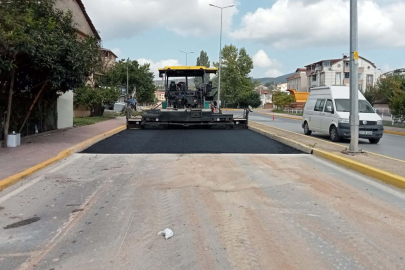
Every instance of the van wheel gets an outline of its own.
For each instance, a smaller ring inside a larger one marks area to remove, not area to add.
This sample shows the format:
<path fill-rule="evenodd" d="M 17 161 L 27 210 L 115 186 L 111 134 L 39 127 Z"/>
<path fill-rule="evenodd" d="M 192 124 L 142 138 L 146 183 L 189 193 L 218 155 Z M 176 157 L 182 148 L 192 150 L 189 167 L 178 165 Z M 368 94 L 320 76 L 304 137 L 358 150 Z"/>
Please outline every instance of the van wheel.
<path fill-rule="evenodd" d="M 307 135 L 311 135 L 312 133 L 311 129 L 310 131 L 309 128 L 308 124 L 306 121 L 304 124 L 304 134 Z"/>
<path fill-rule="evenodd" d="M 380 140 L 379 138 L 377 139 L 369 139 L 370 144 L 378 144 Z"/>
<path fill-rule="evenodd" d="M 330 139 L 334 142 L 339 142 L 341 139 L 338 134 L 338 130 L 337 129 L 333 124 L 330 128 L 330 133 L 329 131 Z"/>

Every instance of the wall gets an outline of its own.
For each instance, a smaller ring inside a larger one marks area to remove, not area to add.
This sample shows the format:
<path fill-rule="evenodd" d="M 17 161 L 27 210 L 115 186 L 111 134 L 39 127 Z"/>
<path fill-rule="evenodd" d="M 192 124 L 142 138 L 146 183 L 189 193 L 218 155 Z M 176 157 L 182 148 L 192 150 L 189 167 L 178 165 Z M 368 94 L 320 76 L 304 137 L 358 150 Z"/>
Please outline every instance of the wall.
<path fill-rule="evenodd" d="M 57 101 L 57 111 L 58 115 L 57 124 L 57 128 L 59 129 L 71 127 L 73 126 L 73 91 L 69 91 L 59 97 Z"/>
<path fill-rule="evenodd" d="M 89 36 L 94 36 L 94 34 L 83 13 L 80 7 L 76 1 L 74 0 L 56 0 L 55 3 L 55 8 L 65 11 L 71 10 L 74 22 L 77 23 L 77 29 L 81 32 Z"/>

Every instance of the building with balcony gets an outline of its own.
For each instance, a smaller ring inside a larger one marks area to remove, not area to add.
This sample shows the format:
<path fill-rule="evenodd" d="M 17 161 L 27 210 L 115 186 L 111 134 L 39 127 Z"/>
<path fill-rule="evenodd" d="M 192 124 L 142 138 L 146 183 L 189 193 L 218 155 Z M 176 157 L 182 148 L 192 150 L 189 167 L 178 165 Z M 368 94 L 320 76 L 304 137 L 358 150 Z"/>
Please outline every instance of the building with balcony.
<path fill-rule="evenodd" d="M 287 89 L 294 89 L 298 92 L 308 92 L 308 82 L 306 73 L 307 69 L 305 68 L 299 68 L 294 72 L 296 73 L 292 75 L 286 79 L 287 81 Z"/>
<path fill-rule="evenodd" d="M 309 92 L 312 87 L 327 85 L 350 85 L 350 57 L 345 56 L 340 59 L 332 59 L 319 61 L 306 66 L 307 86 Z M 358 90 L 365 91 L 375 85 L 375 84 L 381 75 L 381 70 L 377 68 L 374 63 L 360 56 L 359 61 L 358 74 Z"/>

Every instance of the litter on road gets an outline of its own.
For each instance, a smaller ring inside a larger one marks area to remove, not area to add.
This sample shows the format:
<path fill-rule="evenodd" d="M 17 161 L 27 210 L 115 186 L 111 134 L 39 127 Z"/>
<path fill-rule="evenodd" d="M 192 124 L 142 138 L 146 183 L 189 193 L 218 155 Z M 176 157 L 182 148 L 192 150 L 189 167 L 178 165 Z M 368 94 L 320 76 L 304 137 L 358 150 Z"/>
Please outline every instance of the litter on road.
<path fill-rule="evenodd" d="M 164 231 L 160 231 L 158 234 L 158 235 L 162 235 L 162 233 L 165 237 L 165 239 L 167 239 L 171 238 L 174 234 L 172 230 L 168 228 L 167 227 Z"/>

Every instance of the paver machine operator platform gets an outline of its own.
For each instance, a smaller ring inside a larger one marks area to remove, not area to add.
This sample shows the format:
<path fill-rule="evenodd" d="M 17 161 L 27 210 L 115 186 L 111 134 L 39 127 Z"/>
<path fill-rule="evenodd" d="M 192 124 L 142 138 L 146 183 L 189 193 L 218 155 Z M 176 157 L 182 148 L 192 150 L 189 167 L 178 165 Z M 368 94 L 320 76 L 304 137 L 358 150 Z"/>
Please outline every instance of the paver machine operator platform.
<path fill-rule="evenodd" d="M 216 74 L 218 68 L 207 68 L 203 66 L 169 66 L 159 69 L 159 76 L 164 79 L 165 91 L 165 101 L 161 103 L 161 108 L 154 108 L 143 112 L 142 116 L 137 118 L 127 117 L 127 124 L 128 128 L 166 128 L 172 126 L 194 127 L 199 126 L 204 126 L 210 128 L 239 128 L 237 129 L 247 128 L 249 109 L 243 110 L 243 115 L 235 118 L 233 114 L 223 113 L 217 103 L 214 99 L 217 93 L 217 88 L 212 86 L 212 81 L 204 81 L 212 74 Z M 194 89 L 190 88 L 188 82 L 189 78 L 200 78 L 201 84 Z M 177 79 L 177 83 L 173 80 Z"/>

